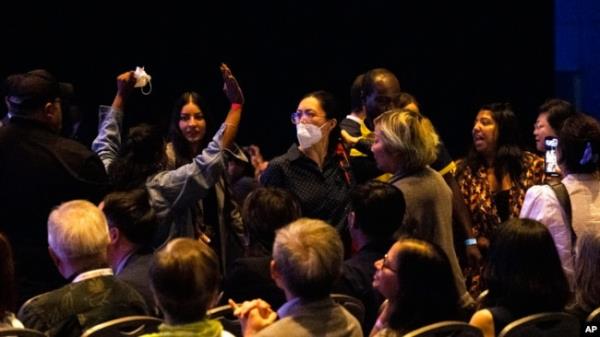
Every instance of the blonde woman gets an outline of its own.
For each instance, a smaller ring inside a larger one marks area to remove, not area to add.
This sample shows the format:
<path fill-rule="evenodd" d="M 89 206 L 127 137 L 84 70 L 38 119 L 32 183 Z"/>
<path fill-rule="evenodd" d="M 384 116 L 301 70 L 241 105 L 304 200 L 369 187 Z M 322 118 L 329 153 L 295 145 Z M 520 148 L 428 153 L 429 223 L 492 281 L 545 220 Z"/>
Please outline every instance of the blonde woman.
<path fill-rule="evenodd" d="M 378 167 L 382 171 L 393 174 L 390 182 L 402 191 L 406 200 L 406 210 L 404 220 L 398 234 L 408 235 L 438 244 L 448 256 L 453 272 L 457 288 L 463 305 L 468 305 L 472 303 L 472 299 L 466 290 L 463 276 L 458 263 L 453 243 L 452 220 L 452 192 L 441 175 L 428 166 L 436 160 L 436 148 L 439 142 L 439 138 L 430 120 L 411 110 L 398 109 L 388 111 L 375 119 L 375 142 L 371 148 Z"/>

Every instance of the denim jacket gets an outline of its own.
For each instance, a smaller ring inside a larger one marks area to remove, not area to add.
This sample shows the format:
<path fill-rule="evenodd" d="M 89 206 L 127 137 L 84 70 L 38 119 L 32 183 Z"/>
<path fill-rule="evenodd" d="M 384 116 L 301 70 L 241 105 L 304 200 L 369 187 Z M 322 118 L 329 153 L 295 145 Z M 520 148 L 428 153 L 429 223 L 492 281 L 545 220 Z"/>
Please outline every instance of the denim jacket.
<path fill-rule="evenodd" d="M 159 220 L 158 241 L 162 244 L 176 237 L 196 237 L 197 233 L 195 228 L 192 209 L 208 192 L 219 180 L 224 171 L 224 162 L 220 144 L 226 124 L 223 124 L 205 149 L 190 163 L 171 170 L 162 171 L 149 177 L 145 184 L 149 194 L 150 204 L 155 211 Z M 121 135 L 123 112 L 113 109 L 109 106 L 100 106 L 99 113 L 100 121 L 98 134 L 91 147 L 98 155 L 107 169 L 118 156 L 121 145 Z"/>

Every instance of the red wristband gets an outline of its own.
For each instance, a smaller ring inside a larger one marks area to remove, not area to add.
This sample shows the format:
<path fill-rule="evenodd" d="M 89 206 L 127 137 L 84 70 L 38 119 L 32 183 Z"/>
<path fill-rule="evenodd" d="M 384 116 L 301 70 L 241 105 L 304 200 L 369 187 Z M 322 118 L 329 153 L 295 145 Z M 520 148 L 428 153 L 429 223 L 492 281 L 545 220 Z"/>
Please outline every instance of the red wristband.
<path fill-rule="evenodd" d="M 242 108 L 242 104 L 236 103 L 232 103 L 231 105 L 231 109 L 233 110 L 237 109 L 241 109 Z"/>

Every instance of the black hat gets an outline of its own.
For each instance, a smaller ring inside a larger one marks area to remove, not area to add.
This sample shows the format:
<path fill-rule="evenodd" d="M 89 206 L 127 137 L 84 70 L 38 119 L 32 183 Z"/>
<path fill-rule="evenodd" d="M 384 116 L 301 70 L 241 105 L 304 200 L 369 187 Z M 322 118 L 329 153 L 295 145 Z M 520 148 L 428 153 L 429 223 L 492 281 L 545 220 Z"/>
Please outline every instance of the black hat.
<path fill-rule="evenodd" d="M 57 98 L 69 98 L 73 93 L 73 84 L 58 82 L 54 76 L 46 70 L 38 69 L 21 74 L 12 75 L 7 78 L 5 83 L 6 87 L 6 97 L 9 103 L 19 108 L 34 108 L 42 105 Z"/>

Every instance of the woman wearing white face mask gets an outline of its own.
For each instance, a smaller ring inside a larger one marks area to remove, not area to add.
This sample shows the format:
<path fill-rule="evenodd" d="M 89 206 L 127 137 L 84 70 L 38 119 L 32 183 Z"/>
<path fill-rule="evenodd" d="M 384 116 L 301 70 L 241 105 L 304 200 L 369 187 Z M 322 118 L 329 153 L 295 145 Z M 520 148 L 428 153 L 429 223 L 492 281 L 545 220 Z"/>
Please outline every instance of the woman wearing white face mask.
<path fill-rule="evenodd" d="M 301 204 L 303 216 L 321 219 L 336 227 L 341 231 L 344 227 L 352 180 L 350 173 L 345 161 L 336 154 L 339 134 L 336 117 L 337 110 L 334 98 L 330 93 L 323 91 L 317 91 L 308 94 L 301 100 L 296 110 L 292 115 L 292 123 L 296 125 L 297 137 L 299 145 L 293 144 L 286 153 L 270 161 L 269 165 L 260 178 L 261 185 L 284 188 L 297 196 Z"/>

